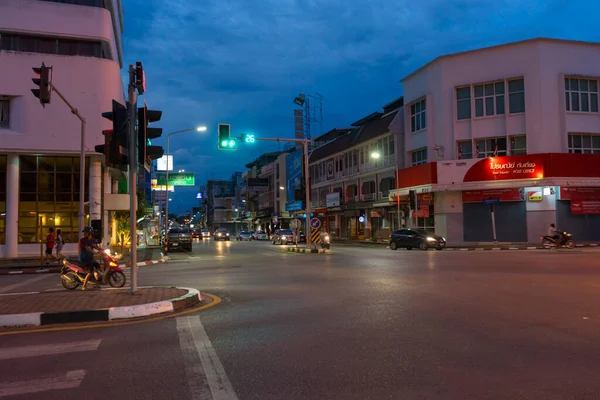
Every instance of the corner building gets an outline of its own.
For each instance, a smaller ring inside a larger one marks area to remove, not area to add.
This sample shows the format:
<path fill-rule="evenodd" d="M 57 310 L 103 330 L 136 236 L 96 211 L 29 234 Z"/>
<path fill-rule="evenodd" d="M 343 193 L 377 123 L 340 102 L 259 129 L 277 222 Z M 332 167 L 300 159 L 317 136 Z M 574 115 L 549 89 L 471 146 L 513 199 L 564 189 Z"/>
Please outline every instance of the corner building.
<path fill-rule="evenodd" d="M 574 234 L 575 241 L 600 241 L 600 139 L 599 86 L 600 44 L 539 38 L 438 57 L 401 80 L 404 86 L 404 165 L 397 170 L 397 189 L 390 191 L 389 201 L 407 204 L 410 189 L 417 193 L 417 205 L 407 217 L 407 225 L 422 226 L 443 236 L 451 243 L 482 242 L 538 242 L 551 223 Z M 492 224 L 492 211 L 495 218 L 495 230 Z"/>
<path fill-rule="evenodd" d="M 120 73 L 123 62 L 122 40 L 123 18 L 121 0 L 1 0 L 0 6 L 0 143 L 0 257 L 37 254 L 49 227 L 60 228 L 67 242 L 64 252 L 71 253 L 75 251 L 78 237 L 79 181 L 80 122 L 56 94 L 52 94 L 51 103 L 43 107 L 29 89 L 36 87 L 31 80 L 34 76 L 32 69 L 44 63 L 53 67 L 53 83 L 87 121 L 86 138 L 86 175 L 85 196 L 86 222 L 103 219 L 104 237 L 108 237 L 108 212 L 111 206 L 103 204 L 104 194 L 110 194 L 113 188 L 111 173 L 102 164 L 103 156 L 94 152 L 94 146 L 105 142 L 101 130 L 110 128 L 110 122 L 101 117 L 102 112 L 110 111 L 113 98 L 124 104 L 124 89 Z"/>

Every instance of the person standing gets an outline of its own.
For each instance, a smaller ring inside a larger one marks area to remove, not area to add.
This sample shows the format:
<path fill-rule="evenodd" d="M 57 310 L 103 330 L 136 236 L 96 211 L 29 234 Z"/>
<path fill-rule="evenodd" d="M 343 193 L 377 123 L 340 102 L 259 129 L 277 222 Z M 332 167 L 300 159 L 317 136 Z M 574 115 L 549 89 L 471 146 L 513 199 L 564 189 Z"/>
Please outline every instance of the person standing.
<path fill-rule="evenodd" d="M 56 257 L 59 261 L 59 263 L 61 258 L 63 258 L 62 251 L 62 249 L 64 245 L 64 240 L 63 238 L 61 229 L 57 229 L 56 234 Z"/>
<path fill-rule="evenodd" d="M 47 266 L 49 263 L 49 259 L 51 258 L 55 258 L 53 255 L 53 251 L 55 243 L 54 227 L 49 227 L 49 232 L 46 238 L 46 245 L 45 256 Z"/>

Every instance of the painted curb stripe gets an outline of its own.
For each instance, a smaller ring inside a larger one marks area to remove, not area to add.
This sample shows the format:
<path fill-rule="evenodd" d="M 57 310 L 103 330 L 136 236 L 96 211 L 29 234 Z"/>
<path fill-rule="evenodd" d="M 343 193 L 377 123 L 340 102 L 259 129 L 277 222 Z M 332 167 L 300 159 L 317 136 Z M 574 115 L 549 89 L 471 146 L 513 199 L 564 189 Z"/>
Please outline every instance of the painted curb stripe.
<path fill-rule="evenodd" d="M 14 314 L 0 315 L 0 327 L 4 328 L 8 328 L 24 326 L 41 326 L 55 324 L 92 322 L 105 322 L 113 320 L 145 317 L 156 314 L 171 312 L 193 306 L 201 302 L 202 298 L 201 294 L 198 290 L 193 288 L 178 287 L 175 289 L 183 289 L 189 292 L 177 298 L 163 301 L 132 306 L 116 307 L 105 309 L 45 313 L 41 312 L 22 314 Z M 139 287 L 140 289 L 149 287 Z"/>

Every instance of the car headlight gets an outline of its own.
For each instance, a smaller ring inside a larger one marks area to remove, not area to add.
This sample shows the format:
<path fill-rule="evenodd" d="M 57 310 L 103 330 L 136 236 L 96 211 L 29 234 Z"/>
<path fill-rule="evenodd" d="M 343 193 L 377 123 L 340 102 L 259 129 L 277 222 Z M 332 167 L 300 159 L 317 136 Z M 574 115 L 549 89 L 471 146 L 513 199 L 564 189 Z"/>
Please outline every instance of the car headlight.
<path fill-rule="evenodd" d="M 283 240 L 287 240 L 287 238 L 285 235 L 280 238 Z"/>
<path fill-rule="evenodd" d="M 227 233 L 226 236 L 229 236 L 231 234 Z"/>
<path fill-rule="evenodd" d="M 427 237 L 426 240 L 429 241 L 436 241 L 436 239 L 432 237 Z"/>
<path fill-rule="evenodd" d="M 446 241 L 445 237 L 440 238 L 443 239 L 441 240 L 445 242 Z"/>

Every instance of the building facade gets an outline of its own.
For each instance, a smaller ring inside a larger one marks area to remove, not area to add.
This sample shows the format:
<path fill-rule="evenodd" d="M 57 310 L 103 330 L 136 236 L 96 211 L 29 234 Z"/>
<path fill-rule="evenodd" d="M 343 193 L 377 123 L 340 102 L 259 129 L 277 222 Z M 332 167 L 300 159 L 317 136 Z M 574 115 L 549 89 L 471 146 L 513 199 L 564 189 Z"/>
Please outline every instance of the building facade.
<path fill-rule="evenodd" d="M 110 121 L 101 118 L 101 113 L 110 110 L 112 99 L 125 103 L 121 73 L 123 58 L 122 45 L 123 15 L 121 0 L 3 0 L 0 4 L 0 63 L 3 73 L 0 77 L 0 253 L 3 258 L 40 252 L 40 243 L 50 227 L 61 229 L 67 241 L 66 252 L 75 252 L 78 236 L 80 123 L 55 93 L 50 103 L 43 108 L 31 92 L 33 73 L 32 68 L 45 64 L 53 67 L 53 83 L 79 111 L 87 121 L 85 144 L 87 150 L 85 195 L 86 207 L 86 222 L 103 219 L 104 237 L 108 237 L 108 207 L 103 204 L 103 193 L 110 194 L 114 186 L 109 171 L 103 168 L 102 155 L 94 153 L 94 146 L 105 142 L 101 130 L 109 128 Z"/>
<path fill-rule="evenodd" d="M 317 138 L 315 142 L 326 142 L 311 152 L 309 162 L 311 208 L 333 236 L 344 238 L 385 240 L 391 230 L 398 225 L 398 207 L 389 201 L 389 191 L 396 187 L 395 176 L 399 163 L 398 137 L 402 137 L 402 121 L 403 99 L 399 98 L 384 106 L 382 112 L 376 112 L 354 123 L 350 129 L 336 129 L 323 135 L 330 139 Z"/>
<path fill-rule="evenodd" d="M 538 242 L 551 222 L 574 234 L 576 240 L 600 240 L 600 119 L 598 99 L 598 72 L 596 66 L 600 61 L 600 44 L 548 39 L 534 39 L 440 57 L 402 79 L 405 101 L 403 146 L 406 150 L 402 168 L 398 170 L 398 188 L 390 193 L 390 201 L 407 203 L 410 191 L 415 191 L 417 200 L 407 219 L 408 225 L 417 224 L 446 237 L 449 242 Z"/>
<path fill-rule="evenodd" d="M 205 219 L 203 225 L 208 229 L 213 231 L 219 228 L 225 228 L 229 230 L 233 233 L 237 232 L 241 227 L 242 217 L 245 211 L 245 203 L 242 198 L 242 193 L 243 181 L 241 172 L 235 172 L 229 180 L 208 180 L 205 186 L 200 189 L 202 194 L 202 211 Z"/>

